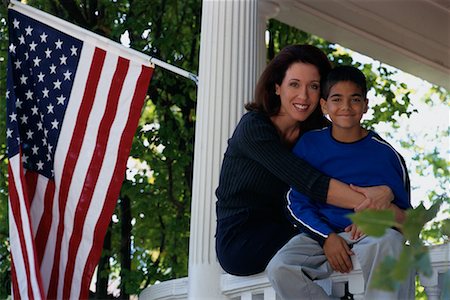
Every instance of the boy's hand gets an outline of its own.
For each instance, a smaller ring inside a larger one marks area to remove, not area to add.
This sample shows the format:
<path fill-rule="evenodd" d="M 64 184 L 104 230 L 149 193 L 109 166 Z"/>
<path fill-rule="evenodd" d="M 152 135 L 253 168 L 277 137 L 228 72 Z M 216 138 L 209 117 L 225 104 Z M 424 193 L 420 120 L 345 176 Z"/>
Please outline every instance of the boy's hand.
<path fill-rule="evenodd" d="M 326 256 L 333 270 L 343 273 L 349 273 L 353 268 L 350 256 L 354 254 L 349 247 L 344 239 L 335 233 L 331 233 L 325 241 L 323 248 Z"/>
<path fill-rule="evenodd" d="M 350 238 L 353 240 L 357 240 L 358 239 L 365 234 L 355 225 L 357 224 L 351 224 L 345 228 L 345 232 L 348 232 L 350 234 Z"/>

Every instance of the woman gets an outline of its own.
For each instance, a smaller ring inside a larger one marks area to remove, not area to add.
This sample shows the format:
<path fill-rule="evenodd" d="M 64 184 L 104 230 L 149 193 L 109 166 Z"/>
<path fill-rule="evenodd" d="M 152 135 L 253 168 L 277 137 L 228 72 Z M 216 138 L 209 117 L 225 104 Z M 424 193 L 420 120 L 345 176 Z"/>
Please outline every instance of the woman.
<path fill-rule="evenodd" d="M 331 67 L 326 55 L 319 49 L 310 45 L 293 45 L 284 48 L 268 65 L 262 74 L 256 86 L 254 101 L 246 105 L 247 112 L 241 119 L 228 143 L 228 147 L 225 153 L 216 195 L 218 199 L 216 206 L 217 217 L 216 248 L 217 257 L 223 269 L 230 274 L 239 275 L 250 275 L 264 271 L 270 259 L 298 231 L 287 219 L 285 212 L 286 202 L 285 197 L 290 185 L 317 201 L 324 202 L 345 208 L 360 209 L 367 207 L 386 208 L 393 199 L 392 191 L 386 186 L 366 188 L 351 187 L 319 172 L 291 153 L 291 148 L 302 134 L 308 130 L 325 127 L 328 122 L 322 113 L 319 106 L 321 78 L 325 78 Z"/>

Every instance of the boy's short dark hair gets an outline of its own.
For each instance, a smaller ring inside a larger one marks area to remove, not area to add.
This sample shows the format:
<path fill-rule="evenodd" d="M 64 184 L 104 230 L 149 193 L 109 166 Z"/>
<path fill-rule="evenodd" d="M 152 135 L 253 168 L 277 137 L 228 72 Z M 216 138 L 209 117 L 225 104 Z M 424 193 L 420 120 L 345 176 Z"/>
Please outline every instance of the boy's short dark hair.
<path fill-rule="evenodd" d="M 322 98 L 326 100 L 328 97 L 331 89 L 336 83 L 344 81 L 349 81 L 354 83 L 361 88 L 364 97 L 366 97 L 367 91 L 366 77 L 358 68 L 351 66 L 339 66 L 332 69 L 328 74 L 322 86 L 321 92 L 322 94 Z"/>

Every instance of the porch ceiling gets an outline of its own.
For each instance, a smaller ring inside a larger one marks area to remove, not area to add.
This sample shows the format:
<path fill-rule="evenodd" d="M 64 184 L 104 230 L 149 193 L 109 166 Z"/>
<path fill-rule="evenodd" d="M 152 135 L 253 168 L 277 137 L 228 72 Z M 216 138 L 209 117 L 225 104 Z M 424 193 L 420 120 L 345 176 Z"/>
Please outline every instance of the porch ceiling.
<path fill-rule="evenodd" d="M 351 49 L 424 79 L 430 82 L 444 87 L 450 91 L 450 0 L 278 0 L 279 12 L 275 19 Z"/>

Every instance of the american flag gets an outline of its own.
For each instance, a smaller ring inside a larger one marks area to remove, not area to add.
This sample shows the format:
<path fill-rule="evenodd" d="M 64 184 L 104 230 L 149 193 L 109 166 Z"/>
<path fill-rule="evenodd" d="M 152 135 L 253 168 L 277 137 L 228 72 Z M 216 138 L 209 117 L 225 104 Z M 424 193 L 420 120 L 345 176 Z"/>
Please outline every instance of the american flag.
<path fill-rule="evenodd" d="M 7 142 L 9 162 L 9 219 L 12 266 L 12 296 L 16 299 L 47 299 L 87 298 L 91 279 L 100 256 L 104 237 L 119 194 L 133 137 L 153 70 L 152 64 L 144 56 L 73 25 L 25 5 L 16 4 L 8 10 L 9 34 L 7 89 Z"/>

